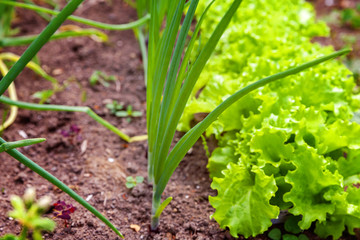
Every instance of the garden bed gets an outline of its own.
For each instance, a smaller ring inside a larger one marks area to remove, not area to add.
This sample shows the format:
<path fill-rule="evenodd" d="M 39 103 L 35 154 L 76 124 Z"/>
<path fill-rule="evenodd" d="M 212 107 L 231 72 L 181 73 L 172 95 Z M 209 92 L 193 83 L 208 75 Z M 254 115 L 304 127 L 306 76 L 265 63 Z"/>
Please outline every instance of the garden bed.
<path fill-rule="evenodd" d="M 20 110 L 16 121 L 2 136 L 9 141 L 23 139 L 19 131 L 25 132 L 28 137 L 45 137 L 47 142 L 19 150 L 61 180 L 86 199 L 112 221 L 128 239 L 224 239 L 228 234 L 219 228 L 215 221 L 208 219 L 213 210 L 208 202 L 207 197 L 216 193 L 210 189 L 210 181 L 206 168 L 207 160 L 201 144 L 197 144 L 175 173 L 168 186 L 165 195 L 170 195 L 175 197 L 162 216 L 159 233 L 149 233 L 151 201 L 152 189 L 145 182 L 130 190 L 125 187 L 127 176 L 147 176 L 146 141 L 128 144 L 116 135 L 94 121 L 84 113 L 42 112 Z M 98 114 L 131 136 L 146 134 L 146 117 L 135 118 L 129 123 L 123 118 L 118 118 L 110 114 L 105 105 L 109 99 L 121 102 L 145 113 L 145 88 L 140 53 L 137 42 L 132 31 L 109 32 L 109 43 L 99 43 L 87 38 L 75 38 L 50 42 L 38 54 L 42 67 L 50 74 L 55 73 L 58 80 L 62 83 L 70 78 L 76 79 L 67 89 L 51 98 L 51 103 L 75 106 L 89 106 Z M 0 204 L 0 235 L 11 232 L 18 233 L 21 227 L 9 218 L 7 214 L 12 208 L 8 197 L 13 194 L 21 195 L 28 186 L 36 187 L 39 196 L 50 195 L 53 201 L 64 200 L 77 206 L 78 210 L 74 213 L 69 227 L 65 227 L 61 220 L 57 220 L 58 226 L 54 233 L 45 234 L 45 239 L 116 239 L 116 235 L 89 212 L 53 186 L 6 154 L 1 155 L 3 173 L 0 178 L 2 192 Z M 125 23 L 136 19 L 136 11 L 122 2 L 114 1 L 111 6 L 103 1 L 92 1 L 78 9 L 76 14 L 87 18 L 109 23 Z M 34 93 L 51 87 L 50 83 L 34 74 L 31 70 L 26 70 L 16 79 L 17 93 L 21 101 L 35 102 L 30 96 Z M 16 26 L 21 28 L 21 34 L 36 34 L 46 25 L 47 23 L 30 11 L 20 9 Z M 107 88 L 101 85 L 90 87 L 89 79 L 94 70 L 99 70 L 107 74 L 116 76 L 118 80 Z M 60 131 L 69 129 L 74 124 L 81 129 L 79 137 L 72 139 L 63 136 Z M 25 48 L 9 48 L 3 50 L 21 54 Z M 86 102 L 81 101 L 82 90 L 86 90 L 87 98 Z M 140 226 L 139 233 L 132 229 L 131 224 Z M 86 150 L 80 148 L 87 141 Z M 84 89 L 79 89 L 80 82 Z"/>
<path fill-rule="evenodd" d="M 152 187 L 146 183 L 147 169 L 147 146 L 145 141 L 128 144 L 83 113 L 43 112 L 19 110 L 16 122 L 2 133 L 7 141 L 21 140 L 25 134 L 29 137 L 44 137 L 48 141 L 19 150 L 69 186 L 107 217 L 128 239 L 233 239 L 228 232 L 219 228 L 217 223 L 208 217 L 214 212 L 208 201 L 208 196 L 217 194 L 210 187 L 211 182 L 206 166 L 208 160 L 200 141 L 189 152 L 172 177 L 163 196 L 171 196 L 175 198 L 162 214 L 159 232 L 149 232 Z M 42 68 L 62 82 L 70 82 L 68 88 L 52 97 L 50 103 L 74 106 L 89 106 L 99 115 L 131 136 L 146 135 L 146 95 L 139 47 L 132 31 L 116 32 L 106 32 L 109 36 L 109 43 L 100 43 L 88 38 L 72 38 L 48 43 L 38 54 Z M 39 196 L 48 195 L 52 197 L 53 202 L 61 200 L 74 204 L 77 208 L 68 227 L 60 220 L 56 220 L 58 225 L 54 233 L 45 233 L 45 239 L 87 239 L 119 239 L 108 227 L 69 197 L 36 174 L 6 154 L 1 154 L 3 173 L 0 177 L 0 187 L 3 191 L 0 195 L 0 236 L 6 233 L 20 233 L 20 226 L 9 218 L 7 214 L 11 209 L 9 198 L 12 194 L 21 195 L 27 187 L 35 186 Z M 111 5 L 105 1 L 94 0 L 88 2 L 76 11 L 76 15 L 108 23 L 125 23 L 137 19 L 136 11 L 121 1 L 113 1 Z M 51 84 L 27 69 L 15 81 L 19 100 L 30 102 L 35 101 L 29 96 L 38 91 L 51 88 Z M 19 9 L 17 21 L 14 27 L 20 27 L 22 34 L 35 34 L 46 26 L 46 22 L 32 12 Z M 111 115 L 104 105 L 112 100 L 116 100 L 143 112 L 142 118 L 132 118 L 131 122 Z M 89 79 L 94 70 L 99 70 L 109 75 L 115 75 L 118 79 L 107 88 L 101 85 L 90 86 Z M 129 191 L 125 186 L 127 176 L 144 176 L 145 181 Z M 69 130 L 71 126 L 77 126 L 81 132 L 72 138 L 64 136 L 61 132 Z M 9 48 L 3 50 L 21 54 L 25 48 Z M 82 102 L 82 93 L 86 91 L 86 101 Z M 312 239 L 318 239 L 310 232 L 306 233 Z M 268 239 L 265 234 L 254 239 Z"/>

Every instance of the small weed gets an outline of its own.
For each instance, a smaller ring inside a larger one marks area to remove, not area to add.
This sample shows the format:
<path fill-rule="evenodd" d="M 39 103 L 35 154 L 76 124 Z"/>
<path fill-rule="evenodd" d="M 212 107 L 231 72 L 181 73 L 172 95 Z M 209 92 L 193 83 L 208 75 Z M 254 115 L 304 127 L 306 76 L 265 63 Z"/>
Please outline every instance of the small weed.
<path fill-rule="evenodd" d="M 7 234 L 0 238 L 2 240 L 23 240 L 27 239 L 28 231 L 32 232 L 32 239 L 37 240 L 42 240 L 42 231 L 53 231 L 55 227 L 55 222 L 48 218 L 41 217 L 47 210 L 50 206 L 51 199 L 47 196 L 43 197 L 36 201 L 36 193 L 34 188 L 28 188 L 22 198 L 18 196 L 11 196 L 11 203 L 14 209 L 14 210 L 9 213 L 9 216 L 13 218 L 19 222 L 22 226 L 22 230 L 19 236 L 16 236 L 12 234 Z"/>
<path fill-rule="evenodd" d="M 127 122 L 131 122 L 131 117 L 138 117 L 142 116 L 142 112 L 138 111 L 134 111 L 132 106 L 130 105 L 127 106 L 126 110 L 122 110 L 124 109 L 124 105 L 123 104 L 118 102 L 115 100 L 112 101 L 114 102 L 107 104 L 106 105 L 106 106 L 110 111 L 112 114 L 118 117 L 126 117 Z"/>
<path fill-rule="evenodd" d="M 63 201 L 60 201 L 60 200 L 53 204 L 53 212 L 54 218 L 56 218 L 63 219 L 65 227 L 67 227 L 68 223 L 67 221 L 71 219 L 71 214 L 74 213 L 77 208 L 75 207 L 71 204 L 67 204 Z"/>
<path fill-rule="evenodd" d="M 120 111 L 124 108 L 123 104 L 118 102 L 115 100 L 113 100 L 112 103 L 110 103 L 106 104 L 106 108 L 108 108 L 109 109 L 111 113 L 115 115 L 116 113 L 116 112 Z"/>
<path fill-rule="evenodd" d="M 135 187 L 138 184 L 143 182 L 144 181 L 144 177 L 140 176 L 136 176 L 135 179 L 131 176 L 128 176 L 126 179 L 126 187 L 130 189 Z"/>
<path fill-rule="evenodd" d="M 64 129 L 60 130 L 60 134 L 64 137 L 68 139 L 71 144 L 74 144 L 81 141 L 82 139 L 82 137 L 80 133 L 81 132 L 81 128 L 75 124 L 71 125 L 70 128 L 66 129 Z"/>
<path fill-rule="evenodd" d="M 109 82 L 118 80 L 117 79 L 116 76 L 112 75 L 108 75 L 105 73 L 99 70 L 95 70 L 89 79 L 89 82 L 91 86 L 95 86 L 97 83 L 101 83 L 104 87 L 108 87 L 110 86 Z"/>

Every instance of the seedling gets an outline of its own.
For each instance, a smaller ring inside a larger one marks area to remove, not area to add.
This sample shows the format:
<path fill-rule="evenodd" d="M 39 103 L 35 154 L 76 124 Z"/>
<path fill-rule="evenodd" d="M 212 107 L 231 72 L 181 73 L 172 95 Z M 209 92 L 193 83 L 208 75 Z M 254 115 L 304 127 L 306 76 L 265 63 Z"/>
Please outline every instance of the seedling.
<path fill-rule="evenodd" d="M 130 189 L 135 187 L 138 184 L 142 183 L 144 181 L 144 177 L 140 176 L 136 176 L 135 179 L 131 176 L 128 176 L 126 179 L 126 187 Z"/>
<path fill-rule="evenodd" d="M 109 82 L 113 81 L 117 81 L 116 76 L 112 75 L 108 75 L 105 73 L 99 70 L 95 70 L 89 79 L 89 82 L 91 86 L 95 86 L 97 83 L 101 83 L 104 87 L 108 87 L 110 86 Z"/>
<path fill-rule="evenodd" d="M 54 218 L 56 218 L 63 219 L 65 227 L 69 226 L 67 221 L 71 219 L 71 214 L 74 213 L 77 208 L 75 207 L 71 204 L 67 204 L 63 201 L 60 201 L 60 200 L 53 204 L 53 212 Z"/>
<path fill-rule="evenodd" d="M 20 240 L 28 240 L 27 236 L 29 232 L 32 232 L 32 239 L 37 240 L 42 240 L 42 231 L 53 231 L 56 225 L 54 221 L 48 218 L 41 217 L 47 210 L 50 206 L 51 197 L 45 196 L 36 201 L 36 193 L 34 188 L 28 188 L 22 198 L 18 196 L 11 196 L 11 203 L 14 209 L 14 210 L 9 213 L 9 216 L 13 218 L 19 222 L 22 226 L 22 230 L 19 236 L 8 234 L 1 238 L 3 240 L 11 239 Z"/>
<path fill-rule="evenodd" d="M 49 100 L 54 94 L 54 90 L 49 89 L 47 90 L 39 91 L 34 93 L 32 96 L 32 98 L 39 99 L 39 103 L 42 104 L 42 103 L 46 103 L 50 102 Z"/>
<path fill-rule="evenodd" d="M 129 104 L 126 110 L 127 111 L 118 111 L 114 114 L 118 117 L 127 117 L 127 121 L 129 122 L 131 121 L 131 117 L 138 117 L 142 116 L 142 112 L 138 111 L 133 111 L 131 104 L 130 106 Z"/>
<path fill-rule="evenodd" d="M 82 140 L 82 137 L 80 133 L 81 132 L 81 128 L 75 124 L 73 124 L 67 129 L 62 129 L 60 132 L 61 135 L 66 138 L 69 139 L 70 143 L 73 144 Z"/>
<path fill-rule="evenodd" d="M 118 103 L 115 99 L 113 102 L 106 105 L 106 106 L 110 111 L 113 114 L 118 117 L 126 117 L 128 122 L 132 121 L 131 120 L 131 117 L 138 117 L 142 116 L 142 112 L 138 111 L 133 111 L 133 109 L 131 105 L 128 105 L 126 109 L 127 110 L 123 110 L 124 107 L 122 103 Z"/>
<path fill-rule="evenodd" d="M 109 109 L 111 113 L 115 115 L 116 113 L 117 112 L 123 110 L 124 107 L 122 103 L 120 103 L 115 100 L 113 100 L 112 103 L 110 103 L 106 104 L 106 108 L 108 108 Z"/>

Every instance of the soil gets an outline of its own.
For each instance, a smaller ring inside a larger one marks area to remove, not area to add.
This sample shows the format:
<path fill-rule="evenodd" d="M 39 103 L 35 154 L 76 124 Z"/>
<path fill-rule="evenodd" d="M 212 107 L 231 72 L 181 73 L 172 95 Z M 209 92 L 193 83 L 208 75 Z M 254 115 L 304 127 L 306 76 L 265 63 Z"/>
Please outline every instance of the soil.
<path fill-rule="evenodd" d="M 211 182 L 206 168 L 207 158 L 201 142 L 197 143 L 183 160 L 171 179 L 163 195 L 175 197 L 162 214 L 159 232 L 149 232 L 152 186 L 147 184 L 147 175 L 146 142 L 127 143 L 83 113 L 43 112 L 19 110 L 16 122 L 3 132 L 3 138 L 8 141 L 23 139 L 25 132 L 28 137 L 44 137 L 48 141 L 29 147 L 21 148 L 20 151 L 69 186 L 107 217 L 128 239 L 233 239 L 227 230 L 220 229 L 217 223 L 208 217 L 214 212 L 208 201 L 208 196 L 217 194 L 210 187 Z M 44 46 L 38 55 L 42 67 L 50 74 L 54 75 L 61 83 L 68 82 L 68 87 L 51 98 L 51 103 L 75 106 L 89 106 L 98 114 L 131 136 L 146 135 L 146 123 L 145 114 L 146 104 L 145 89 L 142 66 L 138 44 L 132 31 L 115 32 L 105 31 L 109 37 L 108 43 L 100 43 L 86 37 L 53 41 Z M 25 189 L 31 186 L 36 187 L 38 196 L 50 195 L 54 203 L 60 199 L 78 207 L 67 227 L 61 219 L 55 219 L 57 227 L 53 233 L 45 233 L 44 239 L 65 240 L 73 239 L 82 240 L 98 240 L 119 239 L 107 226 L 65 194 L 33 172 L 6 154 L 0 154 L 3 174 L 0 175 L 0 236 L 9 233 L 19 234 L 20 225 L 6 215 L 11 209 L 9 198 L 13 194 L 22 195 Z M 136 11 L 122 1 L 115 1 L 91 0 L 77 10 L 76 15 L 108 23 L 125 23 L 136 19 Z M 17 91 L 20 101 L 35 102 L 31 96 L 34 92 L 51 88 L 51 84 L 42 79 L 29 70 L 25 70 L 16 80 Z M 14 27 L 20 27 L 21 35 L 37 33 L 46 26 L 46 21 L 30 11 L 18 9 Z M 118 118 L 110 114 L 104 105 L 114 99 L 143 112 L 143 118 L 133 118 L 130 123 L 124 118 Z M 107 88 L 99 84 L 91 88 L 88 80 L 94 70 L 100 70 L 109 75 L 115 75 L 118 80 Z M 146 180 L 132 189 L 126 189 L 125 184 L 127 176 L 143 176 Z M 60 131 L 67 131 L 73 124 L 80 128 L 80 133 L 74 137 L 64 137 Z M 20 54 L 24 51 L 24 47 L 2 49 L 2 51 Z M 319 239 L 309 231 L 305 233 L 312 239 Z M 82 102 L 82 95 L 85 89 L 87 96 L 86 101 Z M 268 239 L 266 234 L 251 239 Z M 136 232 L 130 225 L 137 225 L 141 228 Z M 343 239 L 357 239 L 345 235 Z M 0 109 L 5 109 L 3 104 Z"/>

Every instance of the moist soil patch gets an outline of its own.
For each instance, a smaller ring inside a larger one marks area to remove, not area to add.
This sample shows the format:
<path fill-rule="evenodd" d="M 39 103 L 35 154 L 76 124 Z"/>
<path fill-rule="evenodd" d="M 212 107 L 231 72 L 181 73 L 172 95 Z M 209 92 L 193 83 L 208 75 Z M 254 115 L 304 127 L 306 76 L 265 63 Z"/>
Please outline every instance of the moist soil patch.
<path fill-rule="evenodd" d="M 49 112 L 29 111 L 20 109 L 15 123 L 3 132 L 3 136 L 8 142 L 23 139 L 24 133 L 30 138 L 43 137 L 48 140 L 43 143 L 19 149 L 24 154 L 69 186 L 107 217 L 124 235 L 126 239 L 233 239 L 227 230 L 220 229 L 217 223 L 208 217 L 214 212 L 208 201 L 208 196 L 217 194 L 210 187 L 211 181 L 206 167 L 207 157 L 200 141 L 189 152 L 173 175 L 163 195 L 175 198 L 162 214 L 159 232 L 149 232 L 152 190 L 152 186 L 147 184 L 147 146 L 146 142 L 127 143 L 83 113 Z M 74 106 L 89 106 L 99 115 L 131 136 L 146 134 L 146 93 L 139 47 L 132 31 L 106 31 L 110 40 L 106 43 L 97 42 L 90 38 L 75 38 L 53 41 L 44 46 L 38 55 L 42 67 L 62 83 L 68 82 L 67 88 L 50 99 L 52 104 L 58 104 Z M 44 234 L 44 239 L 65 240 L 98 240 L 119 239 L 108 227 L 64 193 L 6 154 L 1 154 L 0 195 L 0 236 L 9 233 L 20 234 L 20 225 L 8 217 L 8 212 L 12 209 L 9 199 L 11 194 L 22 195 L 27 187 L 36 187 L 38 196 L 50 195 L 54 203 L 59 200 L 75 205 L 77 209 L 68 225 L 56 218 L 57 226 L 54 232 Z M 111 1 L 94 0 L 89 1 L 77 10 L 76 15 L 108 23 L 124 23 L 136 20 L 136 11 L 121 1 Z M 35 102 L 31 95 L 39 90 L 51 89 L 51 84 L 29 70 L 25 70 L 15 81 L 19 101 Z M 21 35 L 38 33 L 48 24 L 33 12 L 19 9 L 14 27 L 20 27 Z M 105 105 L 113 100 L 123 103 L 143 112 L 143 117 L 133 118 L 129 122 L 124 118 L 118 118 L 110 114 Z M 101 85 L 90 86 L 89 79 L 94 70 L 99 70 L 109 75 L 115 75 L 118 79 L 107 88 Z M 126 176 L 143 176 L 146 180 L 131 190 L 125 187 Z M 72 126 L 77 126 L 80 130 L 79 134 L 73 137 L 66 137 L 61 133 L 69 130 Z M 24 51 L 24 47 L 2 49 L 19 55 Z M 252 239 L 268 239 L 265 234 Z M 309 239 L 319 239 L 308 232 Z M 136 224 L 140 229 L 131 228 Z M 86 101 L 82 98 L 86 92 Z M 1 105 L 3 111 L 7 106 Z"/>

